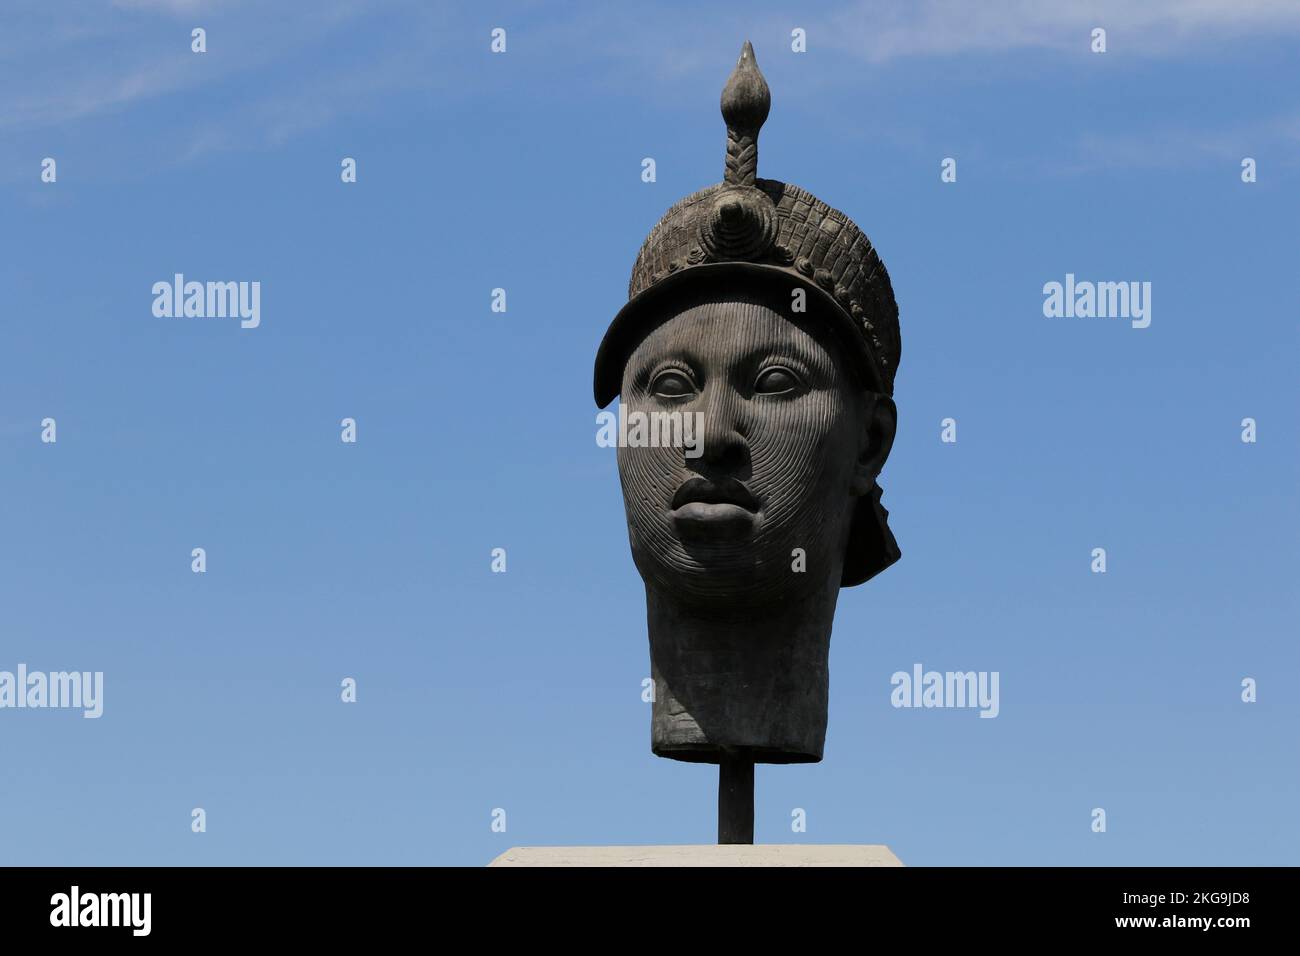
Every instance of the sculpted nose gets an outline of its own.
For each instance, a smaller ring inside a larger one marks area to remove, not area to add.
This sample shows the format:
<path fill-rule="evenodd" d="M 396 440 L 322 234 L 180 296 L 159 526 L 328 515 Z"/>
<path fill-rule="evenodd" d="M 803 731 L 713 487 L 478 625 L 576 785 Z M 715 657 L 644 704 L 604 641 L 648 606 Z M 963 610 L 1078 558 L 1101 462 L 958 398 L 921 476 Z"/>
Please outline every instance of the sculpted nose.
<path fill-rule="evenodd" d="M 749 452 L 739 396 L 730 387 L 711 384 L 707 388 L 702 410 L 701 434 L 703 447 L 698 463 L 711 472 L 743 479 L 749 475 Z"/>

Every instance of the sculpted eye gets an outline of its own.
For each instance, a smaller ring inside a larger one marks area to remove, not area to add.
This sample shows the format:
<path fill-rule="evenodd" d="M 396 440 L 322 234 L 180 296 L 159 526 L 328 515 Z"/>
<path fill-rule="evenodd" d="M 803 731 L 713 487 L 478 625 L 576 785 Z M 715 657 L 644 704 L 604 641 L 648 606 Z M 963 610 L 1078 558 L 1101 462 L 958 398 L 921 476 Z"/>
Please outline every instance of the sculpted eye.
<path fill-rule="evenodd" d="M 693 383 L 683 372 L 675 369 L 666 369 L 657 375 L 651 384 L 651 392 L 657 396 L 669 398 L 679 398 L 689 396 L 695 391 Z"/>
<path fill-rule="evenodd" d="M 796 374 L 785 367 L 775 366 L 763 370 L 759 375 L 755 383 L 755 392 L 759 394 L 779 394 L 792 391 L 800 387 L 802 383 Z"/>

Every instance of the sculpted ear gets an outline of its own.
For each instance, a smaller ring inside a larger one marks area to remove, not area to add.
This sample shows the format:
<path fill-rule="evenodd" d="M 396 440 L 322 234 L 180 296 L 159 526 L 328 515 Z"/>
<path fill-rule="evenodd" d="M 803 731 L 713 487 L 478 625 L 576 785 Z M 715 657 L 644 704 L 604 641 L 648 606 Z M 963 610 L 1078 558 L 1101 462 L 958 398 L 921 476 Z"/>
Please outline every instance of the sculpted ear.
<path fill-rule="evenodd" d="M 864 421 L 857 459 L 852 479 L 851 492 L 855 495 L 865 495 L 871 492 L 891 450 L 896 430 L 896 405 L 888 395 L 867 391 Z"/>

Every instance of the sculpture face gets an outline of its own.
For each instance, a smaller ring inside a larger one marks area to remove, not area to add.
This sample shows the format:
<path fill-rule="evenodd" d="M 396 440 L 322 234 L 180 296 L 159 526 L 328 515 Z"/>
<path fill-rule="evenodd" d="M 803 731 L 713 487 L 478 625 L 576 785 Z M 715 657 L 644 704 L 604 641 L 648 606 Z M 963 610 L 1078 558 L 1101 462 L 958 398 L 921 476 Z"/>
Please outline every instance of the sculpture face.
<path fill-rule="evenodd" d="M 872 463 L 885 439 L 870 428 L 873 402 L 813 318 L 805 314 L 785 315 L 740 290 L 698 298 L 652 330 L 631 354 L 625 368 L 621 394 L 628 411 L 702 413 L 702 455 L 691 459 L 682 447 L 622 447 L 617 455 L 634 560 L 647 585 L 684 603 L 737 618 L 838 585 L 853 509 L 874 476 Z M 803 549 L 804 571 L 796 571 L 796 549 Z"/>

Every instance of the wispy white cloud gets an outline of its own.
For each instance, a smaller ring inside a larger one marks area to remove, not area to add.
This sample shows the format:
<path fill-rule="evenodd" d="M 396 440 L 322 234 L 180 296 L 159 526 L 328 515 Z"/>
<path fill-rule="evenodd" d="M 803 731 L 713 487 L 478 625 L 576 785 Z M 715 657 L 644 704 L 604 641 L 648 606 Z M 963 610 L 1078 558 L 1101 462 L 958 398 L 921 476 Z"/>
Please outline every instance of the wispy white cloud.
<path fill-rule="evenodd" d="M 1136 132 L 1090 131 L 1080 134 L 1075 159 L 1060 168 L 1060 173 L 1075 174 L 1107 169 L 1171 169 L 1214 163 L 1233 169 L 1245 156 L 1268 157 L 1265 162 L 1285 166 L 1300 165 L 1300 112 L 1288 115 L 1216 129 L 1156 126 Z"/>
<path fill-rule="evenodd" d="M 995 0 L 986 3 L 961 0 L 893 0 L 871 2 L 858 1 L 811 19 L 816 43 L 877 63 L 901 57 L 991 53 L 1030 48 L 1089 52 L 1090 31 L 1097 26 L 1106 29 L 1109 50 L 1133 57 L 1165 56 L 1186 49 L 1249 36 L 1273 36 L 1300 32 L 1300 4 L 1292 0 L 1097 0 L 1083 4 L 1077 0 Z"/>
<path fill-rule="evenodd" d="M 120 9 L 168 13 L 176 15 L 184 15 L 205 12 L 210 12 L 219 7 L 231 5 L 229 0 L 224 4 L 219 0 L 112 0 L 112 5 Z"/>
<path fill-rule="evenodd" d="M 136 105 L 198 88 L 212 89 L 253 77 L 342 33 L 352 19 L 379 12 L 390 3 L 355 0 L 316 0 L 310 4 L 269 6 L 247 0 L 113 0 L 112 4 L 68 4 L 74 15 L 66 18 L 48 4 L 11 1 L 19 6 L 5 40 L 0 42 L 0 77 L 6 92 L 0 99 L 0 130 L 56 125 L 121 112 Z M 202 26 L 209 31 L 209 53 L 201 55 L 190 52 L 190 26 Z M 203 21 L 168 17 L 200 13 Z"/>
<path fill-rule="evenodd" d="M 387 95 L 409 90 L 457 89 L 456 71 L 473 61 L 475 37 L 485 50 L 489 21 L 444 0 L 317 0 L 269 5 L 257 0 L 74 0 L 56 8 L 39 0 L 6 0 L 6 29 L 0 33 L 0 127 L 7 138 L 125 117 L 152 105 L 178 103 L 166 132 L 180 162 L 216 151 L 280 144 L 305 132 L 362 112 Z M 634 14 L 616 4 L 532 6 L 496 12 L 511 26 L 515 50 L 544 51 L 557 78 L 567 70 L 586 78 L 603 71 L 631 96 L 667 96 L 685 85 L 719 81 L 741 38 L 787 43 L 793 25 L 808 29 L 810 49 L 839 53 L 840 66 L 800 82 L 840 82 L 845 60 L 881 64 L 920 58 L 992 56 L 1031 48 L 1087 55 L 1090 29 L 1105 26 L 1113 55 L 1141 59 L 1206 48 L 1244 49 L 1249 41 L 1300 33 L 1300 0 L 983 0 L 854 0 L 809 8 L 709 6 L 683 11 L 668 4 L 639 4 Z M 1173 132 L 1155 145 L 1140 137 L 1083 143 L 1080 162 L 1141 162 L 1167 148 L 1203 156 L 1214 139 Z M 194 24 L 209 29 L 209 54 L 189 53 L 189 31 Z M 352 38 L 364 32 L 369 45 L 358 53 Z M 1241 137 L 1231 130 L 1219 138 L 1234 144 Z M 1259 135 L 1285 136 L 1280 128 Z"/>

